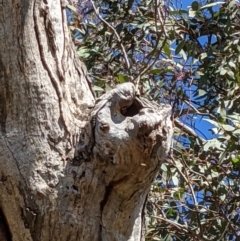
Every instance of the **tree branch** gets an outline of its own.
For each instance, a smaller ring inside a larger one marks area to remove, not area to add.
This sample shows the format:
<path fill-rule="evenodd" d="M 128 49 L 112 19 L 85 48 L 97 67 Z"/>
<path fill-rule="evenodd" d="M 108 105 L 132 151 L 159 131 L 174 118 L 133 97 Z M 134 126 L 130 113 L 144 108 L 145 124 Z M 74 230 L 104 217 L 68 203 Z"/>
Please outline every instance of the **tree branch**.
<path fill-rule="evenodd" d="M 198 139 L 202 143 L 207 141 L 201 137 L 192 129 L 185 124 L 180 121 L 181 120 L 175 119 L 174 118 L 174 122 L 175 126 L 182 130 L 186 133 Z"/>

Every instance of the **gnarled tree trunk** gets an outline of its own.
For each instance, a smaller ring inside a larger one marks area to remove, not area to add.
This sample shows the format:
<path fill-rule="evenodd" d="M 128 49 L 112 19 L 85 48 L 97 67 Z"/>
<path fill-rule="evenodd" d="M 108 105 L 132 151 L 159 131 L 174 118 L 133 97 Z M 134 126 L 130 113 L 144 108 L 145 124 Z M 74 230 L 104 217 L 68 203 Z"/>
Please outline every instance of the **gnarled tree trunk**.
<path fill-rule="evenodd" d="M 140 240 L 142 233 L 142 209 L 151 183 L 170 145 L 172 133 L 169 106 L 157 106 L 137 96 L 131 83 L 119 85 L 96 102 L 89 86 L 86 70 L 76 55 L 67 27 L 64 9 L 64 2 L 53 0 L 1 0 L 0 5 L 0 236 L 1 240 L 28 241 L 72 241 L 81 240 L 88 241 Z"/>

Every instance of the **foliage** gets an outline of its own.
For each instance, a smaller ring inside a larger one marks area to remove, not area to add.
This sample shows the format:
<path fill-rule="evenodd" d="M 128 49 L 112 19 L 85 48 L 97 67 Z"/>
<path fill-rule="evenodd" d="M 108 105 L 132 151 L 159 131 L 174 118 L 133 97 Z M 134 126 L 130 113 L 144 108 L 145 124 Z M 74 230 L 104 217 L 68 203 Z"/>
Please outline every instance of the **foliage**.
<path fill-rule="evenodd" d="M 237 1 L 220 1 L 208 0 L 203 2 L 193 1 L 188 10 L 182 8 L 179 2 L 168 1 L 132 0 L 127 1 L 107 0 L 93 1 L 81 1 L 78 6 L 69 5 L 68 19 L 79 56 L 86 64 L 92 78 L 97 95 L 118 83 L 131 81 L 137 85 L 140 94 L 154 100 L 172 104 L 176 128 L 173 148 L 166 161 L 162 166 L 149 195 L 147 207 L 147 216 L 148 230 L 146 236 L 146 240 L 238 240 L 240 235 L 240 197 L 239 193 L 240 169 L 240 117 L 239 113 L 240 99 L 240 20 L 240 7 Z M 200 131 L 198 122 L 205 120 L 212 125 L 212 136 L 208 140 L 204 136 L 207 130 Z"/>

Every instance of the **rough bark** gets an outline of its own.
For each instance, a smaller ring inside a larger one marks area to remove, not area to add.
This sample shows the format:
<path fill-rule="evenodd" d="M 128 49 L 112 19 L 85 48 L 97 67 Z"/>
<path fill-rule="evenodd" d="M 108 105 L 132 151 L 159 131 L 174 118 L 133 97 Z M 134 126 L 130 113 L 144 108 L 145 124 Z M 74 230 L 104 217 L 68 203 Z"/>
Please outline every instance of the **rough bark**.
<path fill-rule="evenodd" d="M 13 1 L 3 0 L 0 4 L 0 234 L 1 240 L 30 241 L 60 240 L 64 241 L 79 240 L 89 241 L 140 240 L 142 225 L 142 208 L 151 183 L 160 164 L 169 148 L 172 132 L 169 106 L 157 106 L 137 96 L 132 83 L 121 85 L 103 96 L 95 103 L 88 81 L 86 70 L 76 55 L 67 27 L 63 3 L 56 0 L 17 0 Z"/>

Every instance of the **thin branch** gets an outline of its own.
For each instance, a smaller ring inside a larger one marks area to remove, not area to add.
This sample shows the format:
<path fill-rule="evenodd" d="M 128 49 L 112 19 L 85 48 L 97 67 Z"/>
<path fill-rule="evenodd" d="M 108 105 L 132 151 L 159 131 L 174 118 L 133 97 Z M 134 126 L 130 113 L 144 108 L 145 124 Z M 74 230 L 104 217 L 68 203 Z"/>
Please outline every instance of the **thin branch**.
<path fill-rule="evenodd" d="M 151 216 L 154 218 L 159 219 L 163 221 L 167 222 L 172 225 L 176 227 L 178 229 L 187 233 L 190 231 L 186 228 L 186 226 L 180 224 L 168 219 L 163 218 L 159 216 Z"/>
<path fill-rule="evenodd" d="M 213 118 L 214 120 L 215 118 L 212 114 L 208 113 L 203 113 L 198 110 L 200 109 L 198 109 L 192 105 L 189 101 L 185 100 L 182 101 L 184 102 L 194 111 L 196 111 L 194 112 L 198 115 L 209 116 Z M 182 111 L 181 115 L 184 114 Z"/>
<path fill-rule="evenodd" d="M 109 28 L 110 28 L 116 37 L 118 42 L 119 43 L 122 50 L 125 61 L 127 68 L 127 69 L 130 75 L 130 65 L 127 55 L 126 51 L 122 43 L 122 41 L 119 35 L 113 26 L 112 26 L 105 20 L 101 17 L 99 13 L 99 9 L 97 8 L 96 7 L 93 1 L 94 0 L 90 0 L 93 8 L 96 15 L 100 20 L 101 21 Z"/>
<path fill-rule="evenodd" d="M 203 178 L 208 184 L 212 189 L 212 186 L 208 180 L 207 177 L 202 174 L 195 171 L 190 168 L 186 162 L 183 157 L 183 155 L 181 152 L 182 160 L 182 161 L 186 167 L 187 167 L 189 171 Z M 209 211 L 213 212 L 214 211 L 209 210 Z"/>
<path fill-rule="evenodd" d="M 206 140 L 201 137 L 192 129 L 185 124 L 178 120 L 179 119 L 174 119 L 174 122 L 175 126 L 182 130 L 186 133 L 196 138 L 202 143 L 206 142 Z"/>
<path fill-rule="evenodd" d="M 188 179 L 176 164 L 174 159 L 172 156 L 171 159 L 173 163 L 173 164 L 178 171 L 184 179 L 188 185 L 191 193 L 192 195 L 193 200 L 195 208 L 196 208 L 197 213 L 197 217 L 199 225 L 201 236 L 203 239 L 203 230 L 200 219 L 199 214 L 200 213 L 199 210 L 198 203 L 196 198 L 195 193 L 191 184 L 190 184 Z"/>
<path fill-rule="evenodd" d="M 224 230 L 221 235 L 219 239 L 220 241 L 223 240 L 224 240 L 225 233 L 228 231 L 228 228 L 231 222 L 231 220 L 228 220 L 228 222 L 224 229 Z"/>
<path fill-rule="evenodd" d="M 175 227 L 179 230 L 185 232 L 187 234 L 191 234 L 191 235 L 194 239 L 198 241 L 202 240 L 204 241 L 208 241 L 208 240 L 202 237 L 200 237 L 195 233 L 194 233 L 188 229 L 187 229 L 185 225 L 182 225 L 171 220 L 163 218 L 159 216 L 151 216 L 155 218 L 163 221 L 166 222 Z"/>

